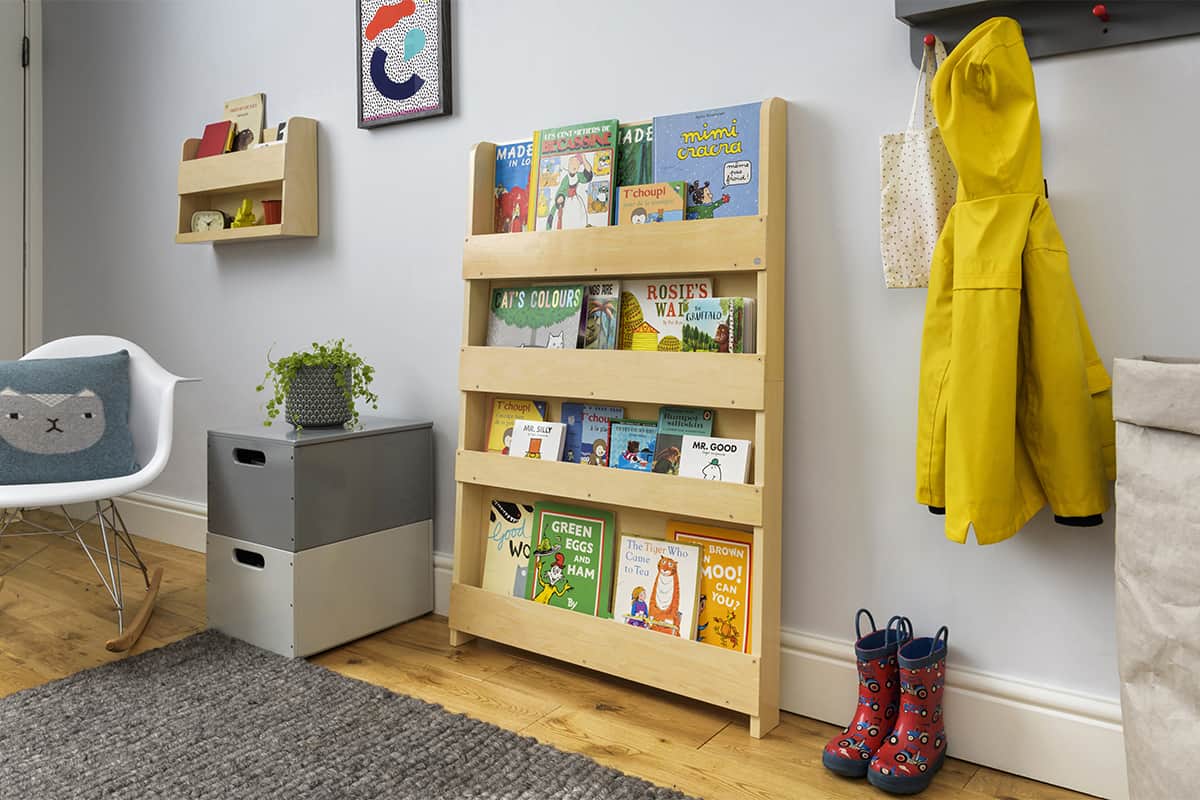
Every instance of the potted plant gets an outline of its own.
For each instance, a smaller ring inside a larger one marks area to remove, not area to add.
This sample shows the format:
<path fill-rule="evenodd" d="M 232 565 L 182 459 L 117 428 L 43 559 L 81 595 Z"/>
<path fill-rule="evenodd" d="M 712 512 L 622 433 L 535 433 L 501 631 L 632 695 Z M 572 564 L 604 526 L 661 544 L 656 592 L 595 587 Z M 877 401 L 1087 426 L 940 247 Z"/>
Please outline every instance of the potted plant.
<path fill-rule="evenodd" d="M 346 348 L 344 339 L 335 339 L 323 344 L 313 342 L 311 348 L 272 361 L 268 351 L 268 367 L 262 384 L 256 387 L 256 391 L 266 391 L 266 384 L 271 383 L 271 395 L 265 405 L 267 418 L 263 424 L 269 427 L 282 411 L 285 420 L 298 429 L 306 427 L 326 427 L 358 423 L 359 415 L 355 400 L 360 399 L 377 411 L 378 397 L 370 389 L 375 370 L 356 353 Z"/>

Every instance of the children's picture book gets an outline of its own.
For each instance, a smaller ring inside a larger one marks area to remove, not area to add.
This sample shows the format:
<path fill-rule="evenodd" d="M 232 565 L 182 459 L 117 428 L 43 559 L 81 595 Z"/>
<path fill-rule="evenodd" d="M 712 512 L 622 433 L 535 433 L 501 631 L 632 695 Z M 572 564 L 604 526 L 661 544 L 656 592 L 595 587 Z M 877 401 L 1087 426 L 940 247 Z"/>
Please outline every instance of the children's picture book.
<path fill-rule="evenodd" d="M 584 286 L 579 284 L 512 288 L 497 288 L 492 291 L 486 345 L 491 346 L 536 347 L 555 349 L 577 349 L 584 299 Z"/>
<path fill-rule="evenodd" d="M 607 226 L 610 220 L 612 183 L 618 127 L 618 120 L 612 119 L 555 128 L 544 129 L 535 134 L 533 160 L 536 167 L 536 192 L 531 201 L 529 228 L 535 230 L 560 230 Z"/>
<path fill-rule="evenodd" d="M 690 220 L 758 214 L 758 179 L 761 106 L 758 102 L 653 118 L 654 171 L 655 181 L 682 181 L 686 184 L 687 198 L 686 218 Z"/>
<path fill-rule="evenodd" d="M 265 126 L 265 94 L 259 93 L 235 99 L 225 102 L 223 119 L 233 121 L 239 133 L 248 132 L 249 136 L 246 146 L 239 149 L 246 149 L 251 145 L 262 141 L 263 130 Z"/>
<path fill-rule="evenodd" d="M 561 409 L 561 418 L 566 427 L 565 447 L 563 461 L 603 466 L 608 466 L 609 428 L 610 421 L 624 417 L 624 409 L 619 407 L 594 406 L 576 403 L 563 403 Z"/>
<path fill-rule="evenodd" d="M 618 350 L 681 351 L 683 322 L 682 302 L 712 297 L 713 289 L 711 277 L 689 277 L 678 279 L 628 279 L 623 281 L 620 300 L 620 320 Z"/>
<path fill-rule="evenodd" d="M 589 284 L 585 288 L 585 302 L 583 340 L 583 349 L 616 349 L 619 326 L 619 317 L 621 281 L 613 280 L 600 283 Z"/>
<path fill-rule="evenodd" d="M 652 471 L 656 473 L 678 475 L 682 449 L 683 435 L 711 436 L 713 421 L 713 410 L 701 408 L 663 406 L 660 410 Z"/>
<path fill-rule="evenodd" d="M 618 198 L 616 208 L 616 220 L 619 225 L 654 223 L 684 220 L 685 209 L 685 193 L 683 181 L 623 186 L 618 189 Z"/>
<path fill-rule="evenodd" d="M 482 589 L 508 596 L 524 597 L 527 583 L 527 571 L 532 549 L 531 543 L 534 513 L 534 506 L 500 498 L 493 498 L 488 505 L 486 524 L 487 534 Z"/>
<path fill-rule="evenodd" d="M 539 501 L 535 506 L 533 550 L 529 562 L 525 597 L 536 602 L 605 618 L 611 618 L 610 607 L 615 531 L 614 513 L 597 509 Z"/>
<path fill-rule="evenodd" d="M 496 144 L 494 189 L 495 193 L 495 215 L 494 232 L 501 233 L 520 232 L 525 229 L 529 214 L 528 190 L 531 171 L 533 144 L 532 139 Z"/>
<path fill-rule="evenodd" d="M 696 640 L 749 654 L 751 650 L 752 593 L 754 578 L 752 571 L 753 536 L 750 532 L 701 525 L 680 521 L 667 521 L 667 539 L 697 545 L 701 550 L 701 573 L 696 630 Z"/>
<path fill-rule="evenodd" d="M 539 420 L 529 420 L 519 419 L 513 423 L 511 444 L 508 455 L 513 457 L 551 461 L 561 461 L 565 440 L 565 427 L 564 423 Z"/>
<path fill-rule="evenodd" d="M 196 151 L 195 158 L 214 156 L 230 152 L 236 128 L 236 124 L 228 120 L 214 123 L 210 123 L 206 125 Z"/>
<path fill-rule="evenodd" d="M 610 466 L 621 469 L 648 472 L 652 470 L 655 448 L 657 427 L 655 422 L 630 420 L 612 420 L 610 427 L 610 443 L 612 451 L 610 458 Z"/>
<path fill-rule="evenodd" d="M 753 298 L 731 297 L 713 297 L 683 302 L 682 350 L 689 352 L 754 353 L 756 334 L 755 302 Z"/>
<path fill-rule="evenodd" d="M 623 534 L 617 547 L 613 608 L 613 619 L 620 623 L 693 641 L 696 636 L 701 554 L 699 546 L 683 542 L 658 540 Z"/>
<path fill-rule="evenodd" d="M 653 121 L 620 124 L 618 131 L 616 159 L 617 163 L 616 186 L 620 187 L 652 183 L 654 179 L 653 166 L 654 157 L 653 144 Z"/>
<path fill-rule="evenodd" d="M 735 483 L 746 483 L 749 477 L 750 459 L 750 441 L 746 440 L 684 435 L 683 439 L 679 473 L 681 476 L 716 481 Z"/>
<path fill-rule="evenodd" d="M 514 398 L 497 397 L 493 399 L 488 426 L 487 452 L 509 455 L 514 423 L 518 419 L 541 420 L 546 417 L 546 402 Z"/>

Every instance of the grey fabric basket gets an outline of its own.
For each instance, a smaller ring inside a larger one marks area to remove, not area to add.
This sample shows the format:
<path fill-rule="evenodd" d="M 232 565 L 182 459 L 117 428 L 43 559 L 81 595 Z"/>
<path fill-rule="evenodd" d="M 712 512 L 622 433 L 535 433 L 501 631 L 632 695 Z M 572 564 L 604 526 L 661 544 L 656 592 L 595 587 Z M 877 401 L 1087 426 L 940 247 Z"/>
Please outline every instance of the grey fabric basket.
<path fill-rule="evenodd" d="M 1200 626 L 1195 625 L 1200 601 L 1197 578 L 1200 573 L 1200 420 L 1200 362 L 1175 359 L 1117 360 L 1114 375 L 1114 415 L 1117 420 L 1118 479 L 1116 494 L 1116 590 L 1118 653 L 1124 734 L 1131 800 L 1161 800 L 1196 796 L 1195 769 L 1188 755 L 1200 751 L 1200 684 L 1195 677 L 1200 666 Z"/>

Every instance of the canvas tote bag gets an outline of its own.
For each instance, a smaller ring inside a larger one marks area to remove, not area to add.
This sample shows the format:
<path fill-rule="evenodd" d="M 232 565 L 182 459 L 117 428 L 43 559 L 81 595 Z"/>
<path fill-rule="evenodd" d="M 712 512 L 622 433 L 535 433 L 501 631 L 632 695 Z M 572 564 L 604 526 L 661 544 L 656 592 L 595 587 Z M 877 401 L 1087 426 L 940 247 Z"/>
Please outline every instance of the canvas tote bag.
<path fill-rule="evenodd" d="M 925 47 L 907 131 L 882 136 L 880 144 L 881 198 L 881 224 L 880 237 L 885 283 L 888 288 L 916 288 L 928 286 L 933 249 L 955 198 L 957 174 L 941 136 L 933 111 L 930 85 L 937 68 L 946 56 L 944 44 L 937 38 L 933 47 Z"/>
<path fill-rule="evenodd" d="M 1117 420 L 1118 476 L 1116 491 L 1116 618 L 1124 738 L 1131 800 L 1168 800 L 1198 797 L 1194 755 L 1200 751 L 1200 619 L 1200 490 L 1200 363 L 1149 359 L 1139 360 L 1116 359 L 1114 374 L 1114 414 Z"/>

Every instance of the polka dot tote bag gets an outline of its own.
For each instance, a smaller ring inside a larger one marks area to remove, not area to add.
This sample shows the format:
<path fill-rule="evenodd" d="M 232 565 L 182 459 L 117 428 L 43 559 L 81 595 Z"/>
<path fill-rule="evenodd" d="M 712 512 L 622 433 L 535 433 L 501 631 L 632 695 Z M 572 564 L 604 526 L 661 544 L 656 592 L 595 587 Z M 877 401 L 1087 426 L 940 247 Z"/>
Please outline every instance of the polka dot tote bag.
<path fill-rule="evenodd" d="M 930 85 L 937 67 L 946 57 L 944 44 L 938 38 L 932 48 L 926 46 L 907 130 L 882 136 L 880 144 L 881 191 L 881 226 L 880 235 L 885 284 L 889 288 L 916 288 L 928 286 L 932 253 L 940 232 L 955 198 L 957 174 L 940 134 L 933 112 Z"/>

